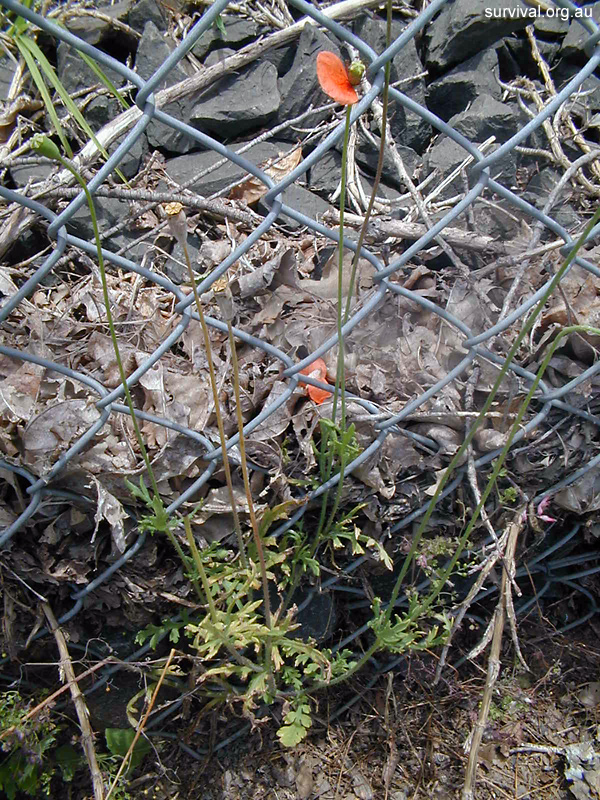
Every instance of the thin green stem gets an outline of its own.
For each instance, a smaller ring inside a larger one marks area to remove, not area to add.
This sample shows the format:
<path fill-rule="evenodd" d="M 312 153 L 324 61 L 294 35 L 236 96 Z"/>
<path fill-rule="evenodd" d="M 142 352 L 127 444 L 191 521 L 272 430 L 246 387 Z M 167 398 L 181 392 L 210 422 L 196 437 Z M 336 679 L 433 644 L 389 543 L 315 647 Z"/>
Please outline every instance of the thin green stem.
<path fill-rule="evenodd" d="M 217 622 L 217 614 L 209 583 L 203 563 L 194 538 L 189 518 L 186 514 L 184 518 L 184 526 L 189 547 L 192 554 L 192 558 L 203 586 L 205 598 L 209 608 L 211 618 L 214 624 Z M 199 599 L 203 599 L 201 594 Z"/>
<path fill-rule="evenodd" d="M 332 422 L 336 424 L 338 394 L 341 396 L 341 414 L 340 429 L 344 431 L 346 414 L 345 399 L 345 366 L 343 333 L 342 329 L 343 325 L 343 287 L 344 235 L 344 222 L 347 176 L 347 163 L 349 136 L 351 124 L 351 116 L 352 106 L 347 104 L 342 154 L 339 228 L 338 251 L 338 274 L 337 317 L 338 351 L 336 379 L 333 401 Z"/>
<path fill-rule="evenodd" d="M 339 429 L 345 431 L 346 413 L 345 376 L 345 362 L 343 332 L 343 312 L 342 308 L 343 300 L 344 222 L 347 175 L 347 160 L 352 106 L 347 104 L 342 154 L 341 172 L 338 253 L 337 319 L 338 349 L 336 376 L 332 407 L 332 422 L 336 426 L 338 395 L 341 395 L 341 417 Z M 330 437 L 325 428 L 321 425 L 321 453 L 326 456 L 325 475 L 321 474 L 321 479 L 328 480 L 332 472 L 335 455 L 334 451 L 329 448 Z M 323 494 L 320 518 L 315 539 L 315 551 L 324 532 L 331 526 L 331 518 L 325 527 L 329 495 L 328 491 Z M 343 482 L 343 473 L 341 473 L 339 487 Z"/>
<path fill-rule="evenodd" d="M 187 565 L 187 559 L 179 543 L 170 528 L 151 463 L 136 416 L 132 398 L 120 353 L 116 331 L 110 305 L 110 300 L 107 280 L 94 201 L 86 183 L 72 164 L 58 153 L 56 157 L 65 168 L 73 175 L 84 191 L 89 208 L 95 240 L 104 301 L 110 334 L 120 377 L 138 445 L 143 458 L 156 502 L 155 513 L 158 525 L 157 529 L 165 533 L 176 551 L 183 565 Z"/>
<path fill-rule="evenodd" d="M 391 69 L 391 60 L 385 66 L 385 78 L 382 97 L 382 112 L 381 135 L 377 166 L 371 194 L 360 231 L 356 249 L 352 262 L 350 282 L 347 297 L 343 323 L 347 322 L 349 316 L 353 291 L 355 284 L 359 258 L 369 224 L 382 174 L 386 141 L 388 104 L 389 100 L 389 89 Z M 392 1 L 388 0 L 387 4 L 386 33 L 386 48 L 390 46 L 391 42 L 392 8 Z"/>

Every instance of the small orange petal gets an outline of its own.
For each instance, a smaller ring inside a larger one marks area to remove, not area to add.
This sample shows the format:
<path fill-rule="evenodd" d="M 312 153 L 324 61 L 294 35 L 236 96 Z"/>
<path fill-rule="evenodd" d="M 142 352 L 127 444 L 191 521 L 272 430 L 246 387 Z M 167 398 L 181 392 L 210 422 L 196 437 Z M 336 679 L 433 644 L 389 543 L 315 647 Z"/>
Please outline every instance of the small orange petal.
<path fill-rule="evenodd" d="M 322 358 L 318 358 L 300 371 L 300 374 L 308 375 L 318 380 L 326 381 L 327 369 L 325 362 Z"/>
<path fill-rule="evenodd" d="M 332 397 L 331 393 L 327 391 L 311 385 L 307 386 L 309 398 L 316 404 L 321 404 L 327 399 Z"/>
<path fill-rule="evenodd" d="M 326 93 L 333 99 L 338 102 L 345 105 L 356 103 L 358 100 L 358 96 L 350 81 L 349 75 L 343 63 L 334 53 L 327 51 L 320 51 L 317 56 L 317 76 L 322 89 Z"/>
<path fill-rule="evenodd" d="M 327 382 L 327 368 L 323 359 L 319 358 L 300 371 L 300 373 L 311 377 L 322 382 Z M 320 404 L 331 396 L 331 393 L 318 387 L 307 385 L 306 390 L 308 395 L 316 404 Z"/>

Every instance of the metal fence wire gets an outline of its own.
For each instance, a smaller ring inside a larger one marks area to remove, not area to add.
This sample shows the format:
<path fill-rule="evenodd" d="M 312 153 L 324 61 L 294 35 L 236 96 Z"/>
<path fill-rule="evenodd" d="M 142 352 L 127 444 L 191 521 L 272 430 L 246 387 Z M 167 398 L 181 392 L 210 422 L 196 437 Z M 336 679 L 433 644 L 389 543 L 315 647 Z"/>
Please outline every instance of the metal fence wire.
<path fill-rule="evenodd" d="M 498 367 L 504 363 L 501 348 L 490 347 L 512 326 L 517 328 L 544 293 L 551 278 L 534 293 L 520 301 L 517 308 L 477 335 L 458 317 L 422 295 L 389 279 L 427 248 L 486 192 L 493 193 L 537 224 L 534 248 L 545 228 L 564 243 L 560 253 L 566 257 L 575 243 L 568 231 L 549 215 L 558 194 L 575 170 L 596 157 L 596 150 L 573 164 L 549 198 L 544 213 L 492 177 L 503 159 L 554 117 L 561 105 L 573 97 L 600 64 L 600 29 L 592 18 L 576 17 L 588 37 L 585 47 L 587 61 L 567 85 L 512 137 L 488 155 L 435 114 L 393 87 L 389 95 L 396 105 L 414 113 L 457 144 L 473 161 L 467 194 L 399 256 L 386 265 L 367 245 L 360 252 L 372 267 L 375 288 L 365 302 L 355 308 L 343 329 L 347 337 L 382 304 L 400 295 L 451 328 L 461 340 L 463 354 L 458 364 L 395 414 L 382 414 L 379 406 L 360 398 L 352 398 L 372 420 L 373 439 L 346 469 L 349 474 L 366 462 L 407 419 L 477 364 L 490 363 Z M 343 134 L 343 121 L 278 184 L 263 170 L 208 135 L 162 111 L 155 103 L 154 92 L 229 4 L 229 0 L 215 0 L 176 50 L 148 80 L 142 80 L 136 72 L 15 0 L 0 0 L 0 5 L 30 21 L 51 36 L 86 54 L 102 67 L 113 71 L 135 87 L 135 105 L 127 119 L 130 127 L 124 139 L 87 184 L 92 195 L 106 182 L 153 121 L 162 123 L 242 168 L 269 189 L 262 200 L 269 212 L 240 245 L 199 284 L 200 294 L 208 291 L 220 278 L 234 269 L 244 255 L 277 222 L 289 218 L 316 235 L 338 242 L 338 230 L 308 217 L 282 201 L 283 191 L 299 180 L 337 145 Z M 68 503 L 69 493 L 52 485 L 116 415 L 128 414 L 122 385 L 112 390 L 82 371 L 40 357 L 33 352 L 1 346 L 0 353 L 19 362 L 29 362 L 68 379 L 93 396 L 100 414 L 43 475 L 35 476 L 26 466 L 4 459 L 0 465 L 6 474 L 13 473 L 28 483 L 26 509 L 0 535 L 0 545 L 18 542 L 18 537 L 46 498 L 56 496 Z M 43 262 L 13 295 L 5 298 L 0 312 L 2 324 L 40 287 L 70 247 L 96 257 L 96 244 L 67 233 L 67 225 L 87 202 L 83 192 L 77 192 L 60 215 L 23 193 L 0 186 L 0 195 L 9 206 L 27 208 L 48 222 L 47 233 L 55 244 Z M 366 75 L 371 87 L 352 109 L 352 121 L 357 120 L 383 91 L 385 65 L 423 30 L 448 0 L 433 0 L 406 28 L 385 52 L 377 53 L 330 16 L 304 0 L 289 0 L 290 4 L 356 50 L 367 65 Z M 130 374 L 128 384 L 133 389 L 180 339 L 196 317 L 192 298 L 175 283 L 135 261 L 104 249 L 104 259 L 116 268 L 133 273 L 172 294 L 180 320 L 151 355 Z M 315 382 L 300 373 L 303 368 L 338 345 L 336 334 L 296 364 L 284 351 L 235 327 L 237 340 L 264 353 L 267 360 L 279 363 L 286 390 L 245 426 L 246 435 L 266 425 L 279 408 L 289 400 L 299 384 Z M 600 419 L 569 397 L 581 385 L 589 385 L 600 368 L 598 362 L 557 390 L 542 381 L 535 397 L 537 413 L 529 419 L 513 442 L 513 450 L 553 412 L 578 417 L 598 427 Z M 541 594 L 556 580 L 582 591 L 590 603 L 588 617 L 597 610 L 594 597 L 577 581 L 599 569 L 596 556 L 557 556 L 555 541 L 527 567 L 545 573 Z M 162 416 L 139 411 L 139 418 L 194 440 L 209 466 L 166 510 L 171 515 L 209 481 L 223 456 L 207 435 Z M 63 623 L 78 613 L 86 596 L 108 581 L 112 574 L 137 554 L 145 541 L 142 534 L 109 568 L 73 592 L 74 607 L 60 619 Z M 540 495 L 535 501 L 577 482 L 600 463 L 599 455 Z M 600 270 L 584 256 L 577 256 L 570 268 L 600 279 Z M 536 375 L 512 362 L 509 369 L 523 387 L 530 386 Z M 426 504 L 391 526 L 388 534 L 395 535 L 424 513 Z M 468 475 L 465 467 L 444 490 L 443 498 L 455 492 Z M 296 524 L 307 508 L 303 506 L 275 532 L 279 535 Z M 476 470 L 490 464 L 501 452 L 501 447 L 476 459 Z M 336 475 L 310 494 L 317 498 L 338 482 Z M 579 8 L 567 0 L 555 0 L 554 6 L 575 13 Z M 227 327 L 220 319 L 208 317 L 207 324 L 227 334 Z M 227 442 L 235 461 L 237 434 Z M 365 596 L 357 589 L 356 606 L 365 605 Z M 357 245 L 346 236 L 344 246 L 353 251 Z M 351 574 L 362 561 L 358 558 L 345 572 Z M 335 587 L 340 581 L 335 576 L 323 584 Z M 593 241 L 600 230 L 597 225 L 588 238 Z M 578 525 L 567 535 L 571 538 L 580 530 Z"/>

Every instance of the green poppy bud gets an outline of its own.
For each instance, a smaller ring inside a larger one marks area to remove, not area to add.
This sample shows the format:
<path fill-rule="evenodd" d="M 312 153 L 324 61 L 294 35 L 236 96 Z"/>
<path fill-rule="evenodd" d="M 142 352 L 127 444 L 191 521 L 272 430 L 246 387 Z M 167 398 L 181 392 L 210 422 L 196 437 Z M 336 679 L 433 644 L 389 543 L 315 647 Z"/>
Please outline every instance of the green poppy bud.
<path fill-rule="evenodd" d="M 348 69 L 348 74 L 350 83 L 354 86 L 359 84 L 364 74 L 365 70 L 365 65 L 360 61 L 353 61 L 350 65 Z"/>
<path fill-rule="evenodd" d="M 35 134 L 31 141 L 31 145 L 32 149 L 38 152 L 42 155 L 52 160 L 59 161 L 61 160 L 61 154 L 56 144 L 43 134 Z"/>

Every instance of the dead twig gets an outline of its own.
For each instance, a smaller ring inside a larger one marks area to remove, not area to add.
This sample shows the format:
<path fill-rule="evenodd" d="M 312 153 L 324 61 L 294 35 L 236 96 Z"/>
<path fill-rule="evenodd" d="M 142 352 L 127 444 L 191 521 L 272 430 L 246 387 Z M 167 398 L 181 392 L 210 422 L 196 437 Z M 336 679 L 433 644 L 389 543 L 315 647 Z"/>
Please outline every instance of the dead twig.
<path fill-rule="evenodd" d="M 118 781 L 126 767 L 137 742 L 143 731 L 149 716 L 154 706 L 157 696 L 170 665 L 175 654 L 175 649 L 171 649 L 170 653 L 157 683 L 146 711 L 143 718 L 138 727 L 135 735 L 132 741 L 106 796 L 106 800 L 108 800 L 113 792 Z"/>
<path fill-rule="evenodd" d="M 82 745 L 92 779 L 95 800 L 104 800 L 104 790 L 102 776 L 98 765 L 94 745 L 94 735 L 89 720 L 89 712 L 83 695 L 79 687 L 64 635 L 49 604 L 44 602 L 42 607 L 51 631 L 55 638 L 60 656 L 60 673 L 67 682 L 74 703 L 82 733 Z"/>
<path fill-rule="evenodd" d="M 478 718 L 470 737 L 470 749 L 464 785 L 461 796 L 463 800 L 474 800 L 474 792 L 479 751 L 485 726 L 487 722 L 494 688 L 500 669 L 500 654 L 505 616 L 505 612 L 510 614 L 508 595 L 511 591 L 512 569 L 518 536 L 523 527 L 521 511 L 517 511 L 515 518 L 508 528 L 507 532 L 508 536 L 505 557 L 505 562 L 508 567 L 503 568 L 500 591 L 500 596 L 493 617 L 493 630 L 492 643 L 488 663 L 487 677 Z"/>
<path fill-rule="evenodd" d="M 59 696 L 70 688 L 70 684 L 65 684 L 46 698 L 23 716 L 20 721 L 21 724 L 34 717 L 41 712 L 44 708 L 50 704 Z M 104 666 L 118 662 L 112 658 L 108 658 L 99 662 L 76 677 L 79 682 Z M 4 739 L 11 735 L 16 730 L 17 726 L 12 726 L 0 733 L 0 740 Z"/>
<path fill-rule="evenodd" d="M 480 252 L 487 252 L 500 255 L 518 254 L 519 250 L 518 244 L 498 242 L 489 236 L 476 234 L 447 226 L 443 233 L 445 241 L 452 246 Z M 428 233 L 428 228 L 423 224 L 376 218 L 370 222 L 367 236 L 371 241 L 382 242 L 389 238 L 416 240 Z M 363 221 L 363 217 L 346 213 L 344 221 L 348 226 L 357 228 L 361 226 Z M 339 224 L 339 212 L 332 209 L 323 216 L 326 220 L 335 224 Z"/>

